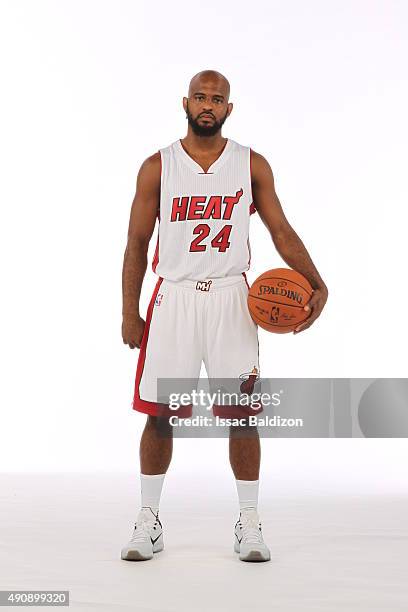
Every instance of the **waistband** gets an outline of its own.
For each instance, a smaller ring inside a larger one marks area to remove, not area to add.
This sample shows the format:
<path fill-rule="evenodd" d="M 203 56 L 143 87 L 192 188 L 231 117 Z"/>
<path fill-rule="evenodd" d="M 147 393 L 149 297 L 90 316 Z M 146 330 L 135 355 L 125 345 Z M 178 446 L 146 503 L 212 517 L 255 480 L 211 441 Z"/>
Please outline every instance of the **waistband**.
<path fill-rule="evenodd" d="M 242 274 L 238 275 L 233 275 L 225 277 L 215 278 L 208 278 L 204 280 L 199 280 L 185 279 L 177 281 L 174 281 L 164 278 L 163 282 L 169 285 L 191 289 L 201 293 L 208 292 L 236 285 L 246 284 L 246 277 Z"/>

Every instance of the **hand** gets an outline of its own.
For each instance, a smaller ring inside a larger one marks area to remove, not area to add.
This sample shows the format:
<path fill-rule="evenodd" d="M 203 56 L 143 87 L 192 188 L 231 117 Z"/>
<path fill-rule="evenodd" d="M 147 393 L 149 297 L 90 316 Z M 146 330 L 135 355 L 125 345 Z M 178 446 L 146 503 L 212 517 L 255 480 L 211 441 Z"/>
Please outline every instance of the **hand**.
<path fill-rule="evenodd" d="M 312 296 L 309 301 L 304 308 L 306 311 L 310 311 L 310 314 L 306 320 L 295 329 L 293 333 L 296 334 L 309 328 L 320 315 L 326 303 L 328 296 L 328 291 L 326 287 L 314 290 Z"/>
<path fill-rule="evenodd" d="M 140 348 L 141 343 L 145 325 L 145 321 L 138 315 L 130 314 L 123 314 L 122 331 L 122 336 L 124 344 L 128 344 L 131 349 L 134 349 L 135 347 Z"/>

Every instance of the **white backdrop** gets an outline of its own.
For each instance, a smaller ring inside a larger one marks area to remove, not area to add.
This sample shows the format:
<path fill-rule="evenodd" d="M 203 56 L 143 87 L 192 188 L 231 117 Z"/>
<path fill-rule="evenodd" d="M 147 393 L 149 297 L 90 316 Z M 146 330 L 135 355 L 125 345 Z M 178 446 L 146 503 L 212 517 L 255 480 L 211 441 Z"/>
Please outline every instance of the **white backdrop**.
<path fill-rule="evenodd" d="M 407 211 L 406 158 L 408 96 L 406 74 L 408 4 L 394 0 L 275 1 L 174 2 L 2 0 L 0 17 L 1 97 L 1 158 L 2 360 L 0 461 L 2 471 L 138 470 L 138 439 L 145 418 L 130 409 L 137 354 L 121 341 L 121 270 L 129 215 L 138 168 L 147 156 L 186 134 L 187 124 L 181 103 L 193 74 L 208 67 L 224 73 L 230 81 L 234 110 L 223 129 L 223 135 L 254 148 L 268 158 L 274 172 L 277 192 L 289 221 L 300 235 L 329 288 L 330 297 L 321 319 L 303 334 L 278 336 L 260 330 L 261 376 L 406 377 L 406 331 L 404 317 L 408 294 L 405 277 Z M 331 440 L 263 441 L 263 470 L 273 469 L 277 456 L 301 481 L 303 468 L 317 477 L 332 467 L 339 480 L 350 478 L 342 459 L 364 467 L 361 480 L 377 483 L 381 476 L 405 488 L 405 440 Z M 190 441 L 176 441 L 175 464 L 180 470 L 228 470 L 226 440 L 208 442 L 213 452 Z M 252 264 L 249 281 L 268 268 L 284 265 L 258 215 L 251 216 Z M 150 269 L 155 233 L 142 298 L 142 313 L 146 309 L 156 278 Z"/>

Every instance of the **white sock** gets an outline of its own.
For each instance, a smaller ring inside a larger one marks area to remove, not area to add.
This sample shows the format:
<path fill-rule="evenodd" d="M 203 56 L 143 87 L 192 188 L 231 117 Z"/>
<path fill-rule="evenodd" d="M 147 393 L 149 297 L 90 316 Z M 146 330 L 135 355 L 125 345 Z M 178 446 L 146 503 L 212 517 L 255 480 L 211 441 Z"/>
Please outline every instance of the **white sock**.
<path fill-rule="evenodd" d="M 141 503 L 142 507 L 150 507 L 157 514 L 158 512 L 160 500 L 165 474 L 146 475 L 141 473 L 140 475 L 141 481 Z"/>
<path fill-rule="evenodd" d="M 237 490 L 240 510 L 241 512 L 244 510 L 253 509 L 257 510 L 258 500 L 259 484 L 259 480 L 247 481 L 249 480 L 240 480 L 236 479 Z"/>

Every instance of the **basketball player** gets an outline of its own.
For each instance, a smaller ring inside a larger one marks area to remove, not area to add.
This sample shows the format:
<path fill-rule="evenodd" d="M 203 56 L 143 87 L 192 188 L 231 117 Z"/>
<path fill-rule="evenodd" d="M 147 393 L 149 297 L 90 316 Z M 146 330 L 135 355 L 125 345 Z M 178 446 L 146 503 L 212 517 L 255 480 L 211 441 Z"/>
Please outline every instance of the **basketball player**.
<path fill-rule="evenodd" d="M 228 79 L 216 71 L 206 70 L 192 77 L 183 105 L 188 121 L 187 136 L 176 141 L 147 158 L 139 170 L 135 197 L 132 205 L 123 270 L 123 341 L 132 349 L 139 348 L 133 407 L 148 416 L 140 444 L 141 490 L 141 507 L 131 539 L 122 550 L 121 558 L 125 560 L 147 560 L 163 548 L 163 533 L 159 515 L 159 505 L 163 483 L 172 456 L 172 428 L 166 412 L 157 397 L 157 378 L 186 378 L 197 381 L 203 360 L 209 378 L 238 379 L 242 373 L 247 373 L 250 384 L 260 376 L 257 328 L 250 315 L 247 304 L 248 286 L 245 275 L 250 263 L 249 227 L 250 215 L 257 212 L 269 231 L 276 248 L 288 266 L 304 275 L 312 285 L 314 292 L 308 306 L 310 316 L 294 333 L 306 330 L 319 316 L 327 299 L 328 291 L 301 240 L 287 221 L 275 191 L 272 171 L 266 159 L 248 147 L 222 136 L 221 128 L 233 109 Z M 235 528 L 234 548 L 242 561 L 269 561 L 270 552 L 263 540 L 260 519 L 257 511 L 260 461 L 260 443 L 257 428 L 241 426 L 229 429 L 229 458 L 236 482 L 240 513 Z M 157 220 L 160 225 L 152 267 L 158 278 L 144 321 L 139 312 L 139 298 L 147 264 L 148 246 Z M 213 413 L 222 415 L 223 406 L 214 406 Z M 190 416 L 191 412 L 185 411 L 177 416 Z"/>

